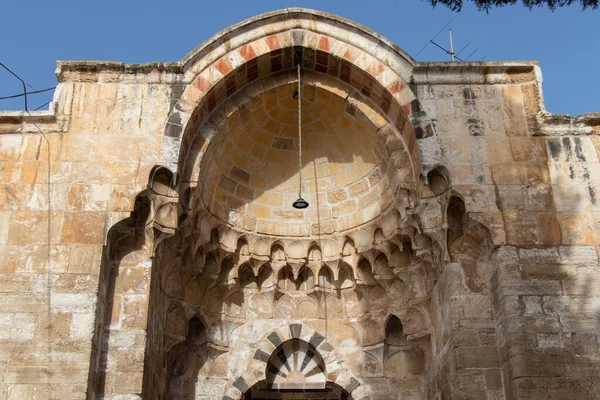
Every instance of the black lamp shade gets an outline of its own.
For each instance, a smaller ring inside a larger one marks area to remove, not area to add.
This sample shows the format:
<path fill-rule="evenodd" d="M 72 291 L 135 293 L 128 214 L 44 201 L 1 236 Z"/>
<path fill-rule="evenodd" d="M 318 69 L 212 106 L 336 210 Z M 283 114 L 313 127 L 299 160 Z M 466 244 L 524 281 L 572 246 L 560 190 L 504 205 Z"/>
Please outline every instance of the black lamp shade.
<path fill-rule="evenodd" d="M 309 203 L 301 197 L 300 197 L 293 203 L 293 207 L 297 209 L 304 209 L 308 207 L 309 205 Z"/>

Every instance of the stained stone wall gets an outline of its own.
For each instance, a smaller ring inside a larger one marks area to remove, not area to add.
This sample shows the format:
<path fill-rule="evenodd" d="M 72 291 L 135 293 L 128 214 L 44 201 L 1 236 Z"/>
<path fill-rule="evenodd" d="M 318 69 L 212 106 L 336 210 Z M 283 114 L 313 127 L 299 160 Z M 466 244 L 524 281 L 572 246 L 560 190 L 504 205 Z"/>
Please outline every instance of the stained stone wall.
<path fill-rule="evenodd" d="M 221 32 L 177 63 L 133 65 L 111 62 L 58 62 L 58 86 L 49 111 L 0 113 L 0 399 L 227 399 L 253 395 L 291 375 L 291 385 L 326 385 L 335 395 L 359 399 L 598 399 L 600 376 L 600 277 L 598 264 L 600 225 L 600 115 L 551 115 L 544 109 L 538 63 L 418 63 L 386 39 L 352 21 L 311 10 L 291 9 L 261 15 Z M 302 100 L 305 155 L 301 186 L 296 169 L 295 65 L 302 63 Z M 303 212 L 290 208 L 300 187 L 312 206 Z M 273 360 L 278 351 L 284 359 L 306 358 L 307 364 L 295 369 Z"/>
<path fill-rule="evenodd" d="M 50 112 L 3 112 L 0 117 L 2 173 L 1 296 L 2 342 L 0 346 L 2 375 L 0 398 L 85 398 L 88 387 L 88 374 L 92 349 L 100 345 L 91 340 L 97 320 L 98 293 L 103 297 L 105 281 L 101 267 L 109 229 L 122 219 L 130 217 L 136 194 L 145 189 L 150 169 L 159 161 L 163 143 L 160 116 L 168 111 L 171 87 L 163 82 L 170 79 L 158 66 L 147 73 L 124 72 L 122 64 L 84 63 L 76 73 L 58 66 L 59 85 Z M 114 310 L 114 325 L 122 330 L 132 325 L 145 325 L 146 306 L 135 302 L 137 287 L 147 285 L 144 264 L 133 262 L 130 278 L 120 286 L 120 311 Z M 115 344 L 129 347 L 136 338 L 127 334 L 115 339 Z M 129 322 L 137 314 L 140 322 Z"/>

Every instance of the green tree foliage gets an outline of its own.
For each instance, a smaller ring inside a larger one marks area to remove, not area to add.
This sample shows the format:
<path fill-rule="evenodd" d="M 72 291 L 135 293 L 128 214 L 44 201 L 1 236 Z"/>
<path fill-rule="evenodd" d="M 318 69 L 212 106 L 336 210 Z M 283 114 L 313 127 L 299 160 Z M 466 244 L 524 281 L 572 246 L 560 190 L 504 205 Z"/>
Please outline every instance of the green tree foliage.
<path fill-rule="evenodd" d="M 547 7 L 553 11 L 561 7 L 570 5 L 576 1 L 574 0 L 521 0 L 524 6 L 530 9 L 534 7 Z M 474 3 L 479 10 L 489 11 L 492 7 L 498 7 L 515 4 L 520 0 L 466 0 Z M 434 7 L 439 4 L 445 5 L 453 11 L 460 11 L 463 5 L 463 0 L 426 0 Z M 599 0 L 578 0 L 584 10 L 587 9 L 597 9 L 598 7 Z"/>

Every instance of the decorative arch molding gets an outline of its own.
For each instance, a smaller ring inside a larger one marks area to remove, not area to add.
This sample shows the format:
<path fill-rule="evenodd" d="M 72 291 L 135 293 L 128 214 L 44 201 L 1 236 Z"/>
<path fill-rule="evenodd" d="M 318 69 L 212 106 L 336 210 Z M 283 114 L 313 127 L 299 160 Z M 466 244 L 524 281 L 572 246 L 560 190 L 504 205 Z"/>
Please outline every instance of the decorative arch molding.
<path fill-rule="evenodd" d="M 186 73 L 193 73 L 193 67 L 203 67 L 197 63 L 201 60 L 207 60 L 205 65 L 216 60 L 227 52 L 225 45 L 229 43 L 231 48 L 246 44 L 266 35 L 268 36 L 292 29 L 308 29 L 318 34 L 326 34 L 331 37 L 345 42 L 349 40 L 349 35 L 352 34 L 352 42 L 361 48 L 368 49 L 370 54 L 377 57 L 392 52 L 397 70 L 405 73 L 405 81 L 409 78 L 416 63 L 408 54 L 394 43 L 376 32 L 363 25 L 348 19 L 322 11 L 304 8 L 286 8 L 257 15 L 236 24 L 230 26 L 217 33 L 188 53 L 182 60 Z M 208 59 L 209 55 L 217 58 Z M 215 51 L 224 46 L 220 51 Z"/>
<path fill-rule="evenodd" d="M 185 159 L 192 140 L 203 120 L 214 111 L 217 105 L 250 82 L 294 67 L 295 50 L 302 52 L 302 66 L 305 71 L 310 70 L 329 75 L 347 83 L 374 102 L 377 106 L 403 133 L 414 167 L 421 169 L 417 139 L 433 136 L 434 130 L 433 125 L 408 85 L 415 63 L 409 56 L 388 40 L 358 24 L 330 14 L 304 9 L 286 9 L 258 16 L 233 26 L 213 37 L 183 58 L 185 79 L 189 83 L 170 114 L 165 127 L 165 137 L 173 139 L 169 149 L 179 148 L 179 165 Z M 412 129 L 402 129 L 408 119 Z"/>
<path fill-rule="evenodd" d="M 344 363 L 337 356 L 332 345 L 326 340 L 325 336 L 307 325 L 297 323 L 269 332 L 256 346 L 254 352 L 248 361 L 248 367 L 244 374 L 231 381 L 226 387 L 223 400 L 240 399 L 243 394 L 256 384 L 262 381 L 270 382 L 268 370 L 273 353 L 282 348 L 285 343 L 296 341 L 306 343 L 305 347 L 313 349 L 317 352 L 324 371 L 326 371 L 324 378 L 329 382 L 335 383 L 351 394 L 361 383 L 351 376 Z"/>
<path fill-rule="evenodd" d="M 308 342 L 298 339 L 291 339 L 279 345 L 269 358 L 266 374 L 269 387 L 275 389 L 324 389 L 327 382 L 324 362 L 318 351 Z"/>

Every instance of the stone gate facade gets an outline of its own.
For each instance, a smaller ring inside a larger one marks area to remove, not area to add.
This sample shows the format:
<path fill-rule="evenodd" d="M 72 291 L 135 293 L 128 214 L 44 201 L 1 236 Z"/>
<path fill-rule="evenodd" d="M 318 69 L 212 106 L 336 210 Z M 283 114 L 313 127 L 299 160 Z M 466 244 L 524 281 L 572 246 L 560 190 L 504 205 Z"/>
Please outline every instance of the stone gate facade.
<path fill-rule="evenodd" d="M 258 16 L 220 32 L 178 62 L 129 65 L 113 62 L 58 62 L 59 83 L 49 112 L 0 112 L 0 258 L 0 399 L 507 399 L 600 399 L 600 167 L 600 114 L 573 117 L 546 113 L 541 93 L 541 73 L 537 63 L 419 63 L 377 33 L 344 18 L 306 9 L 287 9 Z M 302 180 L 299 184 L 298 96 L 302 105 Z M 291 207 L 300 189 L 310 206 L 302 211 Z M 298 95 L 296 65 L 301 64 L 301 89 Z"/>

